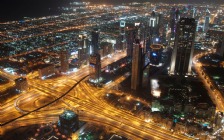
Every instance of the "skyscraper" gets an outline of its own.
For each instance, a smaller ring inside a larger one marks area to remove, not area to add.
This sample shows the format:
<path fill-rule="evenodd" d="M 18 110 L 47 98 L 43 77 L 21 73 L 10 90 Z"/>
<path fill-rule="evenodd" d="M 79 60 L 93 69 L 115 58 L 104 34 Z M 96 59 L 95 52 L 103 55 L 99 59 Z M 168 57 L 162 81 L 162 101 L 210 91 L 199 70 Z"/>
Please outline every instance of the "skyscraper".
<path fill-rule="evenodd" d="M 216 54 L 217 54 L 222 57 L 224 57 L 224 38 L 220 38 L 218 43 L 216 45 Z"/>
<path fill-rule="evenodd" d="M 27 80 L 26 78 L 21 77 L 16 79 L 15 80 L 15 86 L 17 91 L 20 92 L 28 89 L 28 85 Z"/>
<path fill-rule="evenodd" d="M 171 9 L 170 18 L 170 22 L 171 34 L 171 38 L 174 38 L 175 37 L 176 27 L 176 23 L 179 21 L 180 17 L 180 11 L 177 9 L 173 8 Z"/>
<path fill-rule="evenodd" d="M 162 50 L 163 46 L 159 44 L 152 44 L 150 47 L 150 63 L 154 65 L 159 65 L 161 58 Z"/>
<path fill-rule="evenodd" d="M 61 66 L 61 72 L 67 72 L 69 69 L 69 65 L 68 58 L 69 60 L 69 55 L 67 50 L 62 50 L 60 54 Z"/>
<path fill-rule="evenodd" d="M 177 29 L 176 33 L 175 42 L 171 59 L 170 74 L 183 75 L 187 75 L 191 74 L 192 59 L 193 55 L 194 47 L 195 34 L 196 28 L 196 24 L 195 19 L 191 18 L 181 18 L 179 22 L 177 24 Z"/>
<path fill-rule="evenodd" d="M 120 47 L 119 49 L 122 50 L 122 51 L 126 49 L 126 41 L 125 28 L 125 24 L 126 22 L 122 20 L 121 22 L 120 20 L 120 44 L 121 42 Z"/>
<path fill-rule="evenodd" d="M 59 118 L 58 124 L 60 132 L 61 132 L 67 135 L 72 135 L 70 134 L 74 132 L 78 129 L 79 125 L 79 122 L 78 115 L 74 113 L 74 112 L 70 110 L 67 110 L 63 112 L 64 113 L 60 115 Z"/>
<path fill-rule="evenodd" d="M 85 34 L 81 34 L 79 35 L 78 44 L 78 53 L 79 65 L 82 65 L 85 61 L 86 63 L 87 57 L 87 53 L 88 55 L 87 48 L 87 35 Z"/>
<path fill-rule="evenodd" d="M 135 25 L 136 26 L 127 29 L 126 31 L 126 35 L 127 49 L 127 56 L 132 56 L 133 52 L 133 43 L 137 37 L 138 35 L 138 29 L 139 27 Z M 139 24 L 138 22 L 137 24 Z"/>
<path fill-rule="evenodd" d="M 98 29 L 94 29 L 91 34 L 92 36 L 92 50 L 93 50 L 92 54 L 97 53 L 98 53 L 99 49 L 99 33 Z"/>
<path fill-rule="evenodd" d="M 197 9 L 194 7 L 192 10 L 192 18 L 195 18 L 197 13 Z"/>
<path fill-rule="evenodd" d="M 89 78 L 90 82 L 96 83 L 99 83 L 100 78 L 101 74 L 101 59 L 99 54 L 92 54 L 94 55 L 90 55 L 89 64 L 90 80 Z"/>
<path fill-rule="evenodd" d="M 210 16 L 210 12 L 207 8 L 206 13 L 204 24 L 204 32 L 207 32 L 209 28 Z"/>
<path fill-rule="evenodd" d="M 139 42 L 141 41 L 138 39 L 136 39 L 134 44 L 133 45 L 132 65 L 132 69 L 131 84 L 131 89 L 136 90 L 141 86 L 142 78 L 142 72 L 144 63 L 143 60 L 144 62 L 143 46 L 143 42 Z"/>

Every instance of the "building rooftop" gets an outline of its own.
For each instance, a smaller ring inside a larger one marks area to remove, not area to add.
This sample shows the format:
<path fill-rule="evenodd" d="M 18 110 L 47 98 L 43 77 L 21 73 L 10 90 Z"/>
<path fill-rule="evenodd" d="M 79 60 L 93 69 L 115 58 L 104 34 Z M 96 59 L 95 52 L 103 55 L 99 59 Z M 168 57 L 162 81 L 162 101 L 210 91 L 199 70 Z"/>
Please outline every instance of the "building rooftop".
<path fill-rule="evenodd" d="M 163 48 L 163 45 L 159 44 L 152 44 L 150 47 L 150 48 L 155 49 L 159 49 Z"/>
<path fill-rule="evenodd" d="M 76 115 L 73 111 L 69 110 L 67 110 L 63 112 L 64 113 L 59 116 L 67 120 L 69 120 L 74 119 L 72 118 L 77 117 L 77 113 Z"/>

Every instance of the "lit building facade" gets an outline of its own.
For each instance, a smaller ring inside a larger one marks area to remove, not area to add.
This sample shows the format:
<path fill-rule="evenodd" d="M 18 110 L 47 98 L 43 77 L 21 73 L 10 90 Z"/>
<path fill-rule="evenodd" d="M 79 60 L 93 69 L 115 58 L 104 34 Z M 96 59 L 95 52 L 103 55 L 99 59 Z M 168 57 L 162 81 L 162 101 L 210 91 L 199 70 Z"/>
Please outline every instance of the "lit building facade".
<path fill-rule="evenodd" d="M 39 78 L 44 80 L 46 78 L 51 76 L 55 74 L 55 69 L 54 65 L 51 64 L 42 68 L 38 69 L 39 77 Z"/>
<path fill-rule="evenodd" d="M 222 57 L 224 57 L 224 38 L 220 38 L 219 42 L 216 44 L 216 54 L 217 54 Z"/>
<path fill-rule="evenodd" d="M 116 49 L 118 51 L 122 51 L 126 50 L 127 46 L 125 29 L 126 27 L 125 26 L 126 22 L 122 20 L 121 19 L 120 24 L 119 29 L 120 27 L 120 33 L 118 39 L 118 45 Z"/>
<path fill-rule="evenodd" d="M 25 78 L 20 77 L 20 78 L 15 79 L 15 87 L 18 92 L 24 91 L 28 89 L 28 86 L 27 79 Z"/>
<path fill-rule="evenodd" d="M 82 63 L 86 62 L 87 58 L 88 58 L 88 54 L 87 41 L 87 35 L 85 34 L 80 34 L 78 40 L 78 55 L 79 65 L 84 64 Z"/>
<path fill-rule="evenodd" d="M 64 50 L 63 51 L 62 50 L 60 54 L 61 68 L 61 72 L 67 72 L 69 69 L 69 60 L 68 62 L 69 56 L 68 51 Z"/>
<path fill-rule="evenodd" d="M 194 47 L 195 34 L 196 28 L 196 24 L 195 19 L 191 18 L 181 18 L 177 25 L 177 30 L 175 40 L 175 42 L 171 59 L 170 74 L 181 75 L 187 75 L 191 74 L 192 59 L 193 55 Z"/>
<path fill-rule="evenodd" d="M 127 34 L 127 56 L 132 56 L 133 52 L 133 43 L 137 34 L 138 30 L 135 26 L 134 28 L 130 29 L 128 29 Z"/>
<path fill-rule="evenodd" d="M 179 21 L 180 17 L 180 11 L 178 9 L 174 8 L 172 8 L 170 14 L 170 22 L 171 34 L 171 38 L 174 38 L 175 36 L 177 22 Z"/>
<path fill-rule="evenodd" d="M 141 86 L 142 78 L 142 73 L 143 73 L 142 71 L 144 63 L 144 56 L 142 42 L 140 42 L 137 38 L 134 44 L 133 45 L 132 65 L 132 69 L 131 84 L 131 89 L 136 90 Z"/>
<path fill-rule="evenodd" d="M 74 131 L 78 130 L 79 126 L 79 122 L 78 115 L 74 113 L 74 112 L 70 110 L 67 110 L 63 112 L 64 113 L 60 115 L 59 118 L 58 124 L 59 128 L 59 130 L 63 133 L 67 135 L 71 135 L 71 133 L 76 132 Z"/>
<path fill-rule="evenodd" d="M 204 24 L 204 32 L 207 32 L 209 28 L 210 18 L 210 12 L 207 8 L 206 13 Z"/>
<path fill-rule="evenodd" d="M 94 29 L 91 34 L 92 36 L 92 48 L 93 52 L 90 54 L 98 53 L 99 49 L 99 33 L 98 29 Z"/>
<path fill-rule="evenodd" d="M 150 46 L 150 63 L 154 65 L 159 65 L 161 59 L 162 51 L 163 46 L 159 44 L 154 44 Z"/>
<path fill-rule="evenodd" d="M 101 74 L 101 58 L 99 54 L 92 54 L 94 55 L 90 55 L 89 64 L 90 80 L 89 78 L 90 82 L 96 83 L 99 83 Z"/>

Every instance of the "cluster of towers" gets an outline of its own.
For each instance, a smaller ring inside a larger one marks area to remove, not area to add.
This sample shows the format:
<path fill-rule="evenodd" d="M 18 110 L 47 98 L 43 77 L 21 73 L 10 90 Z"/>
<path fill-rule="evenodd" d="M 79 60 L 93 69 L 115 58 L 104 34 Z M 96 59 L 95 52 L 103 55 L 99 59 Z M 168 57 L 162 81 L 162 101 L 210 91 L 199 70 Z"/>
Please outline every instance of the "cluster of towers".
<path fill-rule="evenodd" d="M 127 28 L 125 21 L 121 20 L 119 25 L 120 31 L 118 38 L 117 46 L 116 50 L 121 51 L 126 51 L 128 56 L 132 56 L 132 70 L 131 85 L 131 89 L 136 90 L 141 86 L 142 82 L 142 77 L 144 69 L 147 64 L 145 61 L 145 56 L 150 56 L 150 60 L 152 64 L 158 65 L 161 53 L 161 49 L 162 45 L 160 44 L 159 37 L 162 35 L 161 30 L 163 30 L 163 15 L 154 13 L 153 11 L 147 22 L 135 23 L 135 27 L 131 28 Z M 194 47 L 194 43 L 196 28 L 197 25 L 195 19 L 191 18 L 180 18 L 180 13 L 178 9 L 172 8 L 170 16 L 170 22 L 171 36 L 174 40 L 172 57 L 171 58 L 170 70 L 169 73 L 176 75 L 191 75 L 191 70 L 192 60 Z M 90 48 L 91 52 L 87 53 L 89 50 L 87 38 L 86 34 L 79 35 L 78 44 L 78 55 L 80 63 L 83 63 L 87 58 L 89 59 L 90 81 L 97 83 L 100 81 L 101 71 L 101 56 L 99 52 L 100 48 L 99 43 L 99 33 L 98 29 L 94 29 L 91 33 L 92 39 Z M 61 71 L 64 72 L 68 71 L 69 66 L 68 63 L 68 51 L 61 51 Z M 205 26 L 208 26 L 205 21 Z"/>
<path fill-rule="evenodd" d="M 196 28 L 197 25 L 195 19 L 191 18 L 180 18 L 179 10 L 173 9 L 171 11 L 171 19 L 170 23 L 171 35 L 174 41 L 173 50 L 171 58 L 170 69 L 169 74 L 172 75 L 177 75 L 182 76 L 191 75 L 192 73 L 191 68 L 192 64 L 192 60 L 194 48 L 194 44 Z M 145 57 L 144 56 L 147 49 L 147 32 L 143 38 L 141 34 L 145 32 L 141 32 L 141 27 L 140 27 L 137 34 L 137 38 L 133 44 L 132 63 L 132 70 L 131 89 L 136 90 L 141 86 L 142 78 L 143 74 Z M 161 54 L 161 47 L 164 47 L 160 44 L 156 44 L 158 43 L 152 39 L 157 35 L 156 27 L 159 23 L 159 19 L 156 18 L 155 13 L 152 13 L 152 17 L 149 20 L 149 30 L 146 30 L 148 29 L 144 27 L 144 31 L 149 32 L 149 38 L 153 41 L 149 42 L 152 43 L 149 48 L 150 52 L 149 54 L 150 56 L 150 63 L 154 63 L 158 64 L 159 62 L 159 57 Z"/>
<path fill-rule="evenodd" d="M 191 18 L 182 18 L 178 21 L 175 36 L 175 41 L 172 55 L 171 59 L 170 74 L 181 75 L 191 75 L 192 57 L 193 57 L 194 45 L 195 36 L 196 28 L 196 24 L 195 19 Z"/>

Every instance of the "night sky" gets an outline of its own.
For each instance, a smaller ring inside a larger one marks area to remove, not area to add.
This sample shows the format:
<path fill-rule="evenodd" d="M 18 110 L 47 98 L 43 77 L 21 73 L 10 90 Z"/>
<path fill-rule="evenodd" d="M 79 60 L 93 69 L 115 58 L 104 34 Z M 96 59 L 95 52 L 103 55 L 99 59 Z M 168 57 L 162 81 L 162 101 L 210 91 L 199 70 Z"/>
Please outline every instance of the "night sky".
<path fill-rule="evenodd" d="M 57 8 L 68 4 L 70 0 L 1 0 L 0 9 L 0 21 L 14 20 L 23 19 L 21 18 L 25 16 L 32 17 L 37 17 L 47 15 L 55 15 L 60 13 L 60 10 Z M 189 3 L 195 2 L 200 3 L 205 1 L 209 2 L 220 3 L 224 3 L 224 0 L 150 0 L 150 2 L 166 2 L 178 3 L 182 2 Z M 105 3 L 116 4 L 120 4 L 124 2 L 129 2 L 136 1 L 143 2 L 147 0 L 86 0 L 87 1 L 89 1 L 93 3 Z M 85 1 L 85 0 L 79 0 L 81 1 Z"/>

